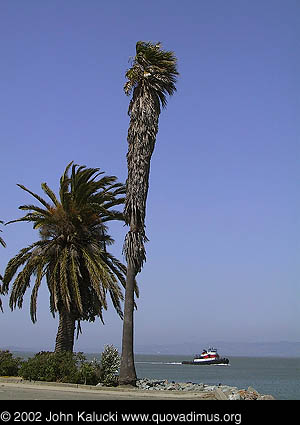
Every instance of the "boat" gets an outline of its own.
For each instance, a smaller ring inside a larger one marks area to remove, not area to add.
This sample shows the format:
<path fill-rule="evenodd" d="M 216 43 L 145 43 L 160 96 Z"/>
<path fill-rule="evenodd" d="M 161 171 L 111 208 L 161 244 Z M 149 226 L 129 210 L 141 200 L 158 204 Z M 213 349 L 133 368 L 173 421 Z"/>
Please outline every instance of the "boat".
<path fill-rule="evenodd" d="M 229 360 L 228 358 L 220 357 L 215 348 L 209 348 L 208 350 L 204 349 L 201 354 L 195 355 L 193 360 L 191 361 L 182 361 L 182 364 L 203 365 L 227 365 L 229 364 Z"/>

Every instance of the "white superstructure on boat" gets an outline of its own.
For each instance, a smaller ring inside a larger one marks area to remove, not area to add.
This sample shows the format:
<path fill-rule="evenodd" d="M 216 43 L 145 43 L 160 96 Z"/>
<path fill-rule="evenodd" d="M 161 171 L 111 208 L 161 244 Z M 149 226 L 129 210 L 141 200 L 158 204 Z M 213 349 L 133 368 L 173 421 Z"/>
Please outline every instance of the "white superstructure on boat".
<path fill-rule="evenodd" d="M 219 359 L 219 356 L 217 352 L 217 349 L 211 348 L 207 349 L 209 350 L 203 350 L 201 354 L 195 356 L 193 361 L 196 362 L 206 362 L 210 360 L 215 360 Z"/>
<path fill-rule="evenodd" d="M 195 355 L 193 361 L 183 361 L 182 364 L 199 364 L 197 365 L 205 364 L 209 364 L 207 365 L 214 364 L 229 364 L 229 360 L 226 358 L 221 358 L 217 352 L 217 349 L 213 348 L 209 348 L 208 350 L 204 349 L 201 354 Z"/>

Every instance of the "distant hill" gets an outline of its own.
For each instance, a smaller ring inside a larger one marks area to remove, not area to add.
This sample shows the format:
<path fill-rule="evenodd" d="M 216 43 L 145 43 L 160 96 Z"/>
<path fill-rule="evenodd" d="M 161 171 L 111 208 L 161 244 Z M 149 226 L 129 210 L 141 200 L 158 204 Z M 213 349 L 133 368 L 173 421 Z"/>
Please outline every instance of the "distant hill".
<path fill-rule="evenodd" d="M 12 346 L 0 346 L 0 350 L 8 350 L 14 352 L 28 352 L 33 353 L 41 351 L 52 351 L 53 349 L 54 348 L 40 347 L 42 348 L 34 347 L 30 347 Z"/>
<path fill-rule="evenodd" d="M 213 342 L 197 344 L 191 342 L 179 344 L 161 345 L 136 345 L 136 354 L 179 354 L 192 355 L 200 352 L 204 348 L 213 347 L 217 348 L 220 354 L 226 356 L 247 356 L 251 357 L 255 356 L 294 357 L 300 357 L 300 342 L 276 342 L 254 343 L 248 343 L 213 341 Z"/>

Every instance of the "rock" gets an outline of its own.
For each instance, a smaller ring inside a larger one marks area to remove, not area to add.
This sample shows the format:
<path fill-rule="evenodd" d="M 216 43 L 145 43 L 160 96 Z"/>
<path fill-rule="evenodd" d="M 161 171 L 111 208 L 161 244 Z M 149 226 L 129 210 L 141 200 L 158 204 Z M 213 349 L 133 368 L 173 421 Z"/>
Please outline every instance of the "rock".
<path fill-rule="evenodd" d="M 275 400 L 275 398 L 271 395 L 258 395 L 260 396 L 256 399 L 259 400 Z"/>
<path fill-rule="evenodd" d="M 215 396 L 217 400 L 226 400 L 228 399 L 224 392 L 218 387 L 216 387 L 214 391 Z"/>
<path fill-rule="evenodd" d="M 255 391 L 250 391 L 242 389 L 237 392 L 240 394 L 242 400 L 255 400 L 257 399 L 259 394 L 254 390 Z"/>
<path fill-rule="evenodd" d="M 228 399 L 231 400 L 242 400 L 241 395 L 240 396 L 239 392 L 234 392 L 228 396 Z"/>
<path fill-rule="evenodd" d="M 191 384 L 189 383 L 180 383 L 180 386 L 182 390 L 186 390 L 191 387 Z"/>
<path fill-rule="evenodd" d="M 175 388 L 174 389 L 174 384 L 169 384 L 168 387 L 167 385 L 165 389 L 168 390 L 174 390 Z"/>
<path fill-rule="evenodd" d="M 204 385 L 204 390 L 207 391 L 214 391 L 216 387 L 217 386 Z"/>
<path fill-rule="evenodd" d="M 258 397 L 259 394 L 253 387 L 249 386 L 247 390 L 249 393 L 252 393 L 257 395 Z"/>
<path fill-rule="evenodd" d="M 228 399 L 232 394 L 234 394 L 234 390 L 229 388 L 221 388 L 221 389 Z"/>

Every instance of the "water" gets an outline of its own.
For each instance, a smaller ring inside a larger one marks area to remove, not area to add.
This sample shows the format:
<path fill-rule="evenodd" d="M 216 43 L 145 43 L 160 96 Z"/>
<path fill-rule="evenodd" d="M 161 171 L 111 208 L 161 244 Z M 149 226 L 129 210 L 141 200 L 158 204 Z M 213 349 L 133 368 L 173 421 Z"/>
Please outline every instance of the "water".
<path fill-rule="evenodd" d="M 229 357 L 230 361 L 230 366 L 218 365 L 206 365 L 201 366 L 191 365 L 183 365 L 179 362 L 192 359 L 184 355 L 136 355 L 135 360 L 136 370 L 138 378 L 146 377 L 152 379 L 166 379 L 170 381 L 181 382 L 190 382 L 216 385 L 220 383 L 224 385 L 235 386 L 241 389 L 247 389 L 249 385 L 254 388 L 261 394 L 270 394 L 279 400 L 300 400 L 300 358 L 264 357 Z M 34 355 L 34 353 L 14 352 L 16 356 L 27 358 Z M 87 359 L 100 358 L 100 353 L 85 353 Z"/>
<path fill-rule="evenodd" d="M 156 355 L 136 355 L 136 371 L 139 378 L 146 377 L 154 379 L 167 379 L 171 381 L 182 382 L 189 382 L 209 384 L 222 384 L 247 389 L 250 385 L 262 394 L 271 394 L 277 399 L 300 400 L 300 358 L 252 357 L 230 357 L 230 366 L 220 365 L 183 365 L 179 363 L 183 360 L 190 360 L 188 356 Z"/>

